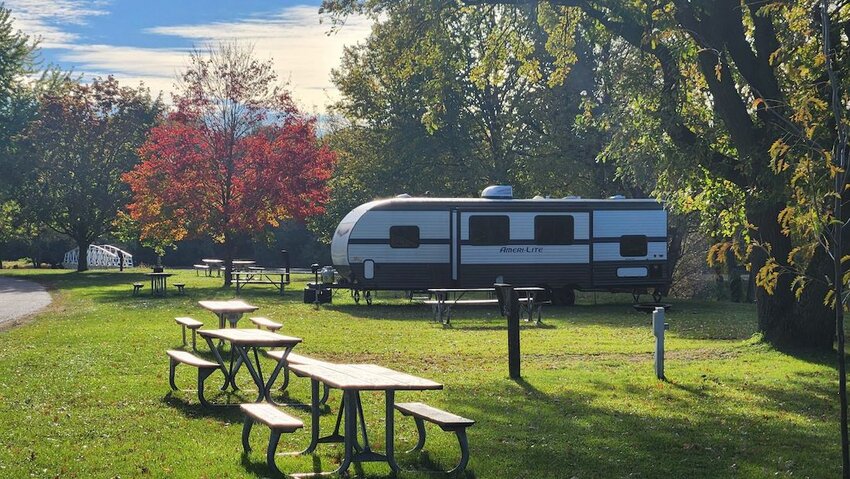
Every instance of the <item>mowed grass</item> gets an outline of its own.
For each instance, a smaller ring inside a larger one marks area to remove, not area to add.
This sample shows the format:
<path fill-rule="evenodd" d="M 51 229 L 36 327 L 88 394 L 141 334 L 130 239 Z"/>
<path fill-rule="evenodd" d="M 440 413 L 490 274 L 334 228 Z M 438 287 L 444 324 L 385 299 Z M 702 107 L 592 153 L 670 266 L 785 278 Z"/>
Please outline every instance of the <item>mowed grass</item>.
<path fill-rule="evenodd" d="M 831 355 L 786 354 L 754 340 L 755 312 L 753 305 L 706 302 L 676 302 L 668 315 L 667 383 L 654 379 L 650 316 L 632 311 L 629 295 L 583 295 L 575 308 L 544 308 L 544 326 L 522 324 L 522 381 L 508 380 L 506 327 L 495 308 L 456 309 L 451 328 L 432 323 L 430 308 L 410 303 L 398 295 L 380 293 L 373 306 L 355 305 L 345 291 L 319 311 L 301 302 L 304 276 L 281 297 L 271 286 L 251 285 L 238 296 L 261 307 L 256 313 L 284 323 L 284 333 L 305 339 L 295 351 L 335 362 L 371 362 L 439 381 L 444 391 L 398 392 L 397 401 L 420 400 L 478 421 L 469 431 L 472 458 L 465 478 L 601 478 L 838 477 L 840 470 L 836 373 Z M 39 281 L 50 288 L 55 303 L 30 321 L 0 333 L 0 477 L 96 478 L 159 477 L 215 478 L 267 477 L 264 452 L 268 431 L 256 426 L 251 438 L 256 450 L 246 458 L 241 455 L 239 408 L 201 409 L 194 392 L 169 392 L 165 349 L 180 347 L 180 329 L 172 317 L 188 314 L 214 328 L 217 318 L 196 305 L 197 300 L 234 298 L 236 291 L 223 289 L 219 278 L 196 277 L 193 271 L 181 271 L 168 282 L 187 282 L 187 295 L 150 299 L 148 282 L 141 296 L 132 297 L 130 283 L 145 280 L 140 272 L 71 272 L 4 269 L 4 273 Z M 432 426 L 423 454 L 398 454 L 402 468 L 453 467 L 458 455 L 456 438 Z M 321 445 L 315 456 L 279 458 L 278 464 L 285 472 L 332 470 L 343 455 L 341 445 Z M 383 395 L 365 392 L 363 400 L 372 446 L 383 450 Z M 405 451 L 416 442 L 413 421 L 397 415 L 397 451 Z M 252 401 L 256 394 L 244 367 L 238 394 L 210 394 L 219 401 Z M 287 393 L 290 402 L 309 402 L 309 381 L 295 378 Z M 353 466 L 351 472 L 373 478 L 390 476 L 386 464 L 365 463 Z M 283 436 L 279 451 L 302 449 L 310 439 L 308 431 Z M 322 416 L 323 432 L 333 428 L 340 392 L 332 392 L 331 409 Z M 195 371 L 182 366 L 177 373 L 178 386 L 194 389 Z M 222 377 L 216 372 L 208 382 L 210 392 L 216 393 Z M 307 411 L 292 409 L 292 413 L 310 425 Z M 400 477 L 434 477 L 405 471 Z"/>

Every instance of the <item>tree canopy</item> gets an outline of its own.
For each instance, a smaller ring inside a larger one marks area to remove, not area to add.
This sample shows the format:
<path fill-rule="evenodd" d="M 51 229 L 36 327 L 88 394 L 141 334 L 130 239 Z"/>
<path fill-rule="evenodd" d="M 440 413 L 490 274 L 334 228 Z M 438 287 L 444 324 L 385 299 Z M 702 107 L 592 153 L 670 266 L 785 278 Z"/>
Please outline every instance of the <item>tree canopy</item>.
<path fill-rule="evenodd" d="M 138 161 L 138 149 L 160 113 L 162 104 L 151 98 L 147 89 L 121 87 L 113 77 L 84 84 L 69 80 L 56 90 L 47 92 L 38 99 L 38 112 L 22 134 L 18 162 L 17 191 L 24 214 L 73 239 L 80 248 L 79 270 L 86 270 L 86 252 L 89 245 L 110 230 L 116 214 L 129 199 L 129 189 L 121 180 L 121 175 L 130 170 Z"/>
<path fill-rule="evenodd" d="M 141 238 L 168 242 L 206 234 L 225 247 L 225 284 L 229 286 L 235 242 L 240 235 L 259 231 L 267 225 L 277 226 L 280 220 L 290 218 L 301 219 L 321 211 L 326 195 L 325 183 L 332 171 L 335 155 L 316 139 L 315 119 L 298 111 L 286 90 L 279 86 L 270 62 L 256 60 L 251 49 L 232 44 L 222 44 L 206 52 L 196 51 L 191 55 L 191 66 L 182 74 L 181 91 L 173 97 L 176 108 L 163 123 L 153 129 L 141 149 L 142 163 L 124 177 L 133 191 L 133 200 L 129 207 L 130 216 L 140 224 Z"/>

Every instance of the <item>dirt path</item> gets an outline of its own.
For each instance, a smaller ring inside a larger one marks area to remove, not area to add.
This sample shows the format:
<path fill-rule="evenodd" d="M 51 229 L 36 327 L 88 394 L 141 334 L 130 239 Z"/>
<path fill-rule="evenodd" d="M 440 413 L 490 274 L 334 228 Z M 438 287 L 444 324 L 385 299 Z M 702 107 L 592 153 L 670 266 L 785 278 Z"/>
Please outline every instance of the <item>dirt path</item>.
<path fill-rule="evenodd" d="M 32 314 L 40 310 L 49 305 L 52 301 L 50 294 L 40 285 L 34 282 L 6 277 L 0 277 L 0 327 L 9 326 L 8 323 Z"/>

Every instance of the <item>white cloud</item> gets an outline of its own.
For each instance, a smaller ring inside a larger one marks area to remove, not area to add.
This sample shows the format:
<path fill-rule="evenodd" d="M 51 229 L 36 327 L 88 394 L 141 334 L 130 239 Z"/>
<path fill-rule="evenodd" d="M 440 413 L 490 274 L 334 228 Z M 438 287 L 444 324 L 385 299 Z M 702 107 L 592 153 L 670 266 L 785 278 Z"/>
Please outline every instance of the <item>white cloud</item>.
<path fill-rule="evenodd" d="M 99 0 L 5 0 L 5 6 L 11 10 L 15 27 L 41 40 L 41 46 L 47 48 L 61 48 L 78 39 L 78 35 L 65 31 L 64 25 L 80 25 L 85 24 L 88 18 L 94 16 L 106 15 L 108 12 L 103 9 L 107 2 Z"/>
<path fill-rule="evenodd" d="M 236 41 L 253 44 L 255 55 L 261 59 L 272 59 L 281 81 L 287 81 L 295 99 L 308 110 L 321 112 L 340 96 L 330 80 L 330 71 L 338 66 L 345 46 L 354 44 L 366 38 L 371 30 L 371 21 L 365 17 L 351 17 L 341 29 L 329 34 L 331 22 L 322 23 L 317 6 L 300 5 L 285 8 L 276 12 L 223 22 L 161 26 L 144 30 L 147 34 L 161 36 L 166 42 L 170 36 L 182 46 L 188 41 L 200 48 L 223 41 Z M 42 39 L 42 47 L 52 49 L 52 56 L 61 63 L 73 65 L 75 71 L 89 77 L 111 74 L 126 82 L 144 81 L 155 95 L 162 91 L 169 100 L 175 82 L 176 74 L 188 65 L 188 52 L 187 48 L 147 48 L 106 44 L 88 44 L 76 34 L 67 31 L 67 26 L 84 24 L 93 16 L 106 15 L 106 0 L 5 0 L 6 6 L 12 10 L 16 27 Z M 167 17 L 167 12 L 162 12 L 162 19 Z"/>
<path fill-rule="evenodd" d="M 290 80 L 290 86 L 296 99 L 307 108 L 317 107 L 321 110 L 330 103 L 338 98 L 338 93 L 330 80 L 331 69 L 337 67 L 346 45 L 352 45 L 366 38 L 370 32 L 371 21 L 364 17 L 353 17 L 339 30 L 328 35 L 330 23 L 321 23 L 317 6 L 293 6 L 267 17 L 254 17 L 228 22 L 164 26 L 148 29 L 147 33 L 178 37 L 190 40 L 198 46 L 225 41 L 235 40 L 253 44 L 255 54 L 261 58 L 272 58 L 281 80 Z"/>

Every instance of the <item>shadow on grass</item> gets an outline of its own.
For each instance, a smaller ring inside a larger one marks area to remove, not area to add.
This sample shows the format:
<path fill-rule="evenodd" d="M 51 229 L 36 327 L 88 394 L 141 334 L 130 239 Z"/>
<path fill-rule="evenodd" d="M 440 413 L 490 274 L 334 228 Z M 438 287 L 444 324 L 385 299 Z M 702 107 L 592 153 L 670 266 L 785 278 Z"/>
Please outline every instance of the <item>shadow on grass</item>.
<path fill-rule="evenodd" d="M 787 415 L 787 411 L 809 411 L 815 417 L 831 409 L 824 399 L 812 396 L 805 383 L 765 389 L 737 384 L 731 387 L 744 387 L 765 400 L 741 409 L 732 397 L 721 407 L 709 409 L 700 407 L 704 393 L 695 390 L 694 395 L 677 398 L 685 403 L 691 415 L 664 415 L 664 403 L 672 399 L 662 392 L 652 401 L 645 397 L 655 391 L 637 388 L 633 390 L 617 383 L 598 383 L 587 393 L 540 386 L 531 378 L 514 381 L 502 381 L 477 389 L 453 388 L 448 399 L 461 414 L 479 421 L 469 432 L 473 463 L 476 457 L 504 458 L 489 466 L 501 472 L 501 477 L 523 477 L 535 471 L 548 472 L 535 477 L 583 477 L 591 470 L 594 477 L 717 477 L 718 471 L 726 470 L 733 476 L 738 469 L 756 476 L 764 476 L 793 467 L 793 473 L 804 472 L 820 461 L 828 461 L 837 453 L 836 448 L 825 448 L 814 458 L 809 449 L 805 454 L 796 445 L 822 443 L 828 439 L 808 427 L 798 427 L 796 419 Z M 635 397 L 642 407 L 607 402 L 612 397 Z M 677 385 L 688 392 L 694 391 L 693 385 Z M 786 460 L 794 460 L 794 466 L 783 465 Z M 841 461 L 833 461 L 837 472 Z M 648 403 L 660 400 L 657 408 Z M 496 397 L 498 401 L 482 400 Z"/>
<path fill-rule="evenodd" d="M 243 416 L 239 408 L 240 404 L 249 400 L 237 393 L 231 392 L 221 392 L 214 395 L 207 393 L 207 399 L 216 406 L 209 408 L 203 406 L 197 402 L 197 395 L 196 391 L 182 389 L 178 391 L 169 391 L 160 401 L 167 406 L 177 410 L 188 419 L 207 418 L 212 418 L 220 420 L 221 422 L 236 423 L 241 423 Z M 226 402 L 220 401 L 221 396 L 226 396 L 229 400 Z M 230 400 L 235 398 L 235 402 Z"/>

